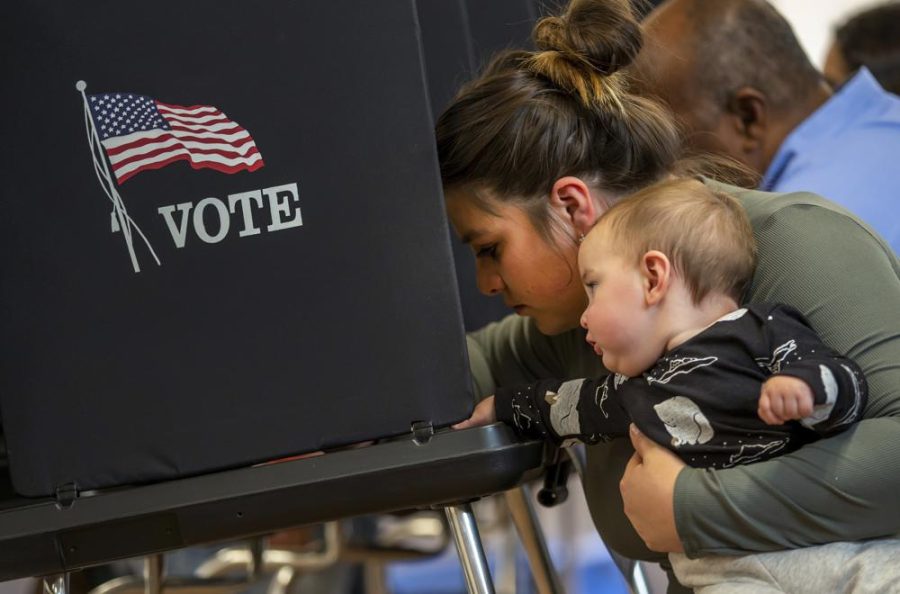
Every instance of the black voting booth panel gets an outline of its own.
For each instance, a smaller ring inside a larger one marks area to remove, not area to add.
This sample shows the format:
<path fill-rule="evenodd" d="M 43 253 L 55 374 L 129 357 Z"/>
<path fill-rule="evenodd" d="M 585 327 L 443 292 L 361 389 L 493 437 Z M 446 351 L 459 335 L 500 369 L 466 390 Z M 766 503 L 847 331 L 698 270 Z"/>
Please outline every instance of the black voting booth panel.
<path fill-rule="evenodd" d="M 1 27 L 5 60 L 0 169 L 0 276 L 0 403 L 14 490 L 28 496 L 156 481 L 232 468 L 292 454 L 408 432 L 415 421 L 442 426 L 466 417 L 472 402 L 413 4 L 407 0 L 361 3 L 354 0 L 241 2 L 236 0 L 163 1 L 150 7 L 118 2 L 47 0 L 6 5 Z M 89 140 L 91 120 L 97 132 L 93 154 Z"/>
<path fill-rule="evenodd" d="M 465 0 L 416 0 L 417 12 L 421 29 L 427 85 L 431 108 L 435 121 L 447 106 L 461 85 L 474 77 L 477 73 L 474 41 L 470 34 L 470 22 Z M 512 313 L 499 296 L 488 297 L 480 293 L 476 284 L 475 262 L 470 248 L 453 235 L 451 242 L 464 324 L 467 330 L 474 330 Z"/>
<path fill-rule="evenodd" d="M 508 47 L 528 46 L 531 31 L 538 12 L 533 0 L 415 0 L 421 29 L 427 84 L 433 116 L 436 120 L 462 85 L 476 76 L 495 51 Z M 470 248 L 453 237 L 452 246 L 464 322 L 467 330 L 474 330 L 512 313 L 499 296 L 489 297 L 481 294 L 476 285 L 475 263 Z"/>
<path fill-rule="evenodd" d="M 190 545 L 271 532 L 279 528 L 357 515 L 464 501 L 513 487 L 540 472 L 544 446 L 538 442 L 518 442 L 506 426 L 496 425 L 469 430 L 439 432 L 429 439 L 398 439 L 369 447 L 331 453 L 320 457 L 226 471 L 143 486 L 114 489 L 79 498 L 65 509 L 54 499 L 17 499 L 5 493 L 0 505 L 0 581 L 28 576 L 61 573 L 125 557 L 140 556 Z"/>

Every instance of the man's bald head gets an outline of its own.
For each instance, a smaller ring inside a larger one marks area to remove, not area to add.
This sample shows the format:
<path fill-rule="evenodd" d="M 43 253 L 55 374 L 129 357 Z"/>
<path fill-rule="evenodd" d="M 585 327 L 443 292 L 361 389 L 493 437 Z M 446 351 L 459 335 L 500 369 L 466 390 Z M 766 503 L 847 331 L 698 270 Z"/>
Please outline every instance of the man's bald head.
<path fill-rule="evenodd" d="M 634 68 L 638 86 L 668 103 L 684 126 L 689 142 L 697 149 L 728 154 L 759 171 L 764 170 L 784 136 L 821 103 L 822 79 L 803 51 L 788 22 L 765 0 L 669 0 L 651 13 L 644 23 L 645 45 Z M 748 144 L 744 133 L 764 134 Z M 742 124 L 764 126 L 753 130 L 740 130 Z"/>

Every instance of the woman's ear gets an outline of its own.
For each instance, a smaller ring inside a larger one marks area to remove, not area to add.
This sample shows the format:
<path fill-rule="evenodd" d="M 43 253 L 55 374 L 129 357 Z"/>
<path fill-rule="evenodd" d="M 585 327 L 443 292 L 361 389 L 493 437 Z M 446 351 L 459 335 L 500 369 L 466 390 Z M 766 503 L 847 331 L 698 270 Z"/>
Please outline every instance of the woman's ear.
<path fill-rule="evenodd" d="M 658 305 L 668 292 L 672 279 L 673 272 L 671 262 L 665 254 L 656 250 L 652 250 L 645 253 L 641 258 L 639 269 L 643 279 L 645 303 L 649 306 Z"/>
<path fill-rule="evenodd" d="M 599 217 L 607 208 L 606 201 L 601 199 L 591 188 L 578 177 L 566 176 L 557 180 L 552 187 L 550 197 L 551 208 L 558 210 L 561 215 L 572 224 L 577 235 L 586 235 Z"/>

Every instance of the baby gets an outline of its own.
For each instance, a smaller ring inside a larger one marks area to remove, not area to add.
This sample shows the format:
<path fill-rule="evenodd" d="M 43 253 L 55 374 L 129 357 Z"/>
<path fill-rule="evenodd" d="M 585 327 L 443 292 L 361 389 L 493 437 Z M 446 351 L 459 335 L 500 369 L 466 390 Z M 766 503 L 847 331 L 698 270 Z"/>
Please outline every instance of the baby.
<path fill-rule="evenodd" d="M 757 253 L 748 217 L 737 201 L 690 178 L 661 182 L 623 200 L 605 212 L 579 248 L 579 270 L 589 301 L 581 319 L 588 341 L 611 374 L 597 379 L 545 380 L 532 385 L 503 389 L 477 406 L 471 418 L 455 427 L 460 428 L 501 420 L 510 424 L 523 436 L 544 438 L 565 445 L 577 440 L 588 444 L 626 436 L 631 423 L 693 467 L 722 468 L 762 461 L 848 427 L 862 416 L 867 396 L 866 382 L 856 364 L 825 346 L 800 313 L 786 305 L 760 303 L 739 307 L 740 299 L 752 280 Z M 670 556 L 679 581 L 704 593 L 742 591 L 815 591 L 820 579 L 828 580 L 819 591 L 837 591 L 834 568 L 847 563 L 846 579 L 858 578 L 866 570 L 884 580 L 882 560 L 900 553 L 897 540 L 868 543 L 840 543 L 782 553 L 691 559 L 677 553 Z"/>

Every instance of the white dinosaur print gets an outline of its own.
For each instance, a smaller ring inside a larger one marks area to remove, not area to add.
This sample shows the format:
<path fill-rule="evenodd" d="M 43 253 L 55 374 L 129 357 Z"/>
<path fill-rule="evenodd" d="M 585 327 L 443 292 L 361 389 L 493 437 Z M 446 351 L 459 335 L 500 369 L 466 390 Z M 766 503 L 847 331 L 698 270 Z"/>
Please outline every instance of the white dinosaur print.
<path fill-rule="evenodd" d="M 772 374 L 780 373 L 782 369 L 783 364 L 787 357 L 797 349 L 796 341 L 792 339 L 776 348 L 769 359 L 763 358 L 756 358 L 757 365 L 766 370 Z"/>
<path fill-rule="evenodd" d="M 598 407 L 605 418 L 609 418 L 609 414 L 604 410 L 604 403 L 609 397 L 609 381 L 604 381 L 595 391 L 595 405 Z"/>
<path fill-rule="evenodd" d="M 813 414 L 799 422 L 810 428 L 831 416 L 839 391 L 837 380 L 828 368 L 823 365 L 818 365 L 822 378 L 822 384 L 825 389 L 825 403 L 816 405 L 813 409 Z M 833 426 L 837 427 L 845 425 L 858 416 L 862 395 L 862 391 L 859 385 L 859 379 L 852 369 L 841 363 L 841 367 L 850 379 L 850 383 L 853 387 L 853 403 L 840 419 L 835 419 Z"/>
<path fill-rule="evenodd" d="M 682 396 L 676 396 L 654 405 L 654 409 L 668 432 L 672 437 L 671 443 L 674 448 L 683 445 L 703 444 L 714 438 L 714 432 L 709 421 L 696 404 L 689 398 Z"/>
<path fill-rule="evenodd" d="M 671 381 L 676 375 L 688 374 L 699 368 L 714 364 L 719 359 L 714 356 L 700 358 L 698 357 L 680 357 L 668 359 L 668 367 L 657 378 L 653 374 L 657 369 L 655 368 L 645 375 L 648 385 L 655 383 L 665 384 Z"/>
<path fill-rule="evenodd" d="M 741 464 L 748 464 L 756 461 L 765 456 L 770 456 L 784 448 L 787 444 L 790 438 L 786 438 L 767 443 L 757 444 L 744 444 L 738 452 L 730 456 L 728 462 L 723 464 L 723 468 L 729 468 Z"/>
<path fill-rule="evenodd" d="M 814 406 L 813 413 L 806 417 L 800 420 L 800 424 L 812 429 L 818 424 L 828 419 L 832 413 L 839 389 L 836 379 L 830 369 L 820 364 L 820 377 L 825 395 L 825 402 Z"/>
<path fill-rule="evenodd" d="M 513 421 L 517 428 L 523 431 L 527 431 L 531 429 L 534 421 L 527 413 L 523 411 L 519 403 L 514 400 L 512 403 L 513 411 Z"/>
<path fill-rule="evenodd" d="M 563 382 L 556 393 L 548 391 L 545 395 L 545 399 L 550 405 L 550 419 L 551 425 L 558 435 L 576 435 L 581 433 L 580 418 L 577 407 L 581 389 L 585 379 L 578 379 Z"/>

